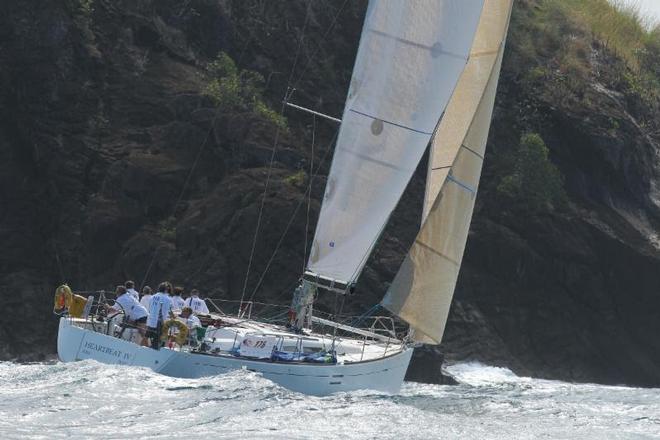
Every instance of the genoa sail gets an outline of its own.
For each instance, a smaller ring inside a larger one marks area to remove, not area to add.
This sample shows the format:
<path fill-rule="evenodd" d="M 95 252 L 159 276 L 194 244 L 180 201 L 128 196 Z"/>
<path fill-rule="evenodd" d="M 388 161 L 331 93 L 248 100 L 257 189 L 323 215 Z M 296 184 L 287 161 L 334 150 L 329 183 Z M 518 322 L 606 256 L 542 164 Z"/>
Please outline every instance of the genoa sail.
<path fill-rule="evenodd" d="M 419 233 L 381 304 L 410 324 L 415 341 L 440 344 L 448 315 L 464 251 L 483 162 L 512 4 L 512 0 L 488 0 L 485 6 L 470 54 L 470 58 L 432 141 L 423 214 L 423 222 Z"/>
<path fill-rule="evenodd" d="M 413 2 L 372 0 L 368 8 L 331 169 L 307 267 L 309 271 L 319 276 L 349 284 L 356 280 L 384 227 L 415 170 L 448 103 L 467 62 L 485 0 L 417 0 Z"/>

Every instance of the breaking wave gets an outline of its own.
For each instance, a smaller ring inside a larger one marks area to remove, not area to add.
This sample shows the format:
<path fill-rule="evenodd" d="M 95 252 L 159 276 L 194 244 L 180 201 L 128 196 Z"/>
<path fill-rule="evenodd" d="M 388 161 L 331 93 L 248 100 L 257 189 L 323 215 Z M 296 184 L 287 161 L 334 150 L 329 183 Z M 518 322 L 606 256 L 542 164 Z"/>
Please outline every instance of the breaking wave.
<path fill-rule="evenodd" d="M 312 397 L 289 391 L 253 373 L 243 370 L 216 377 L 199 379 L 180 379 L 163 376 L 142 368 L 103 365 L 90 360 L 76 363 L 28 364 L 0 363 L 0 382 L 4 385 L 0 407 L 0 439 L 105 438 L 193 438 L 211 437 L 217 439 L 333 439 L 342 437 L 375 439 L 442 438 L 506 439 L 517 438 L 626 439 L 660 437 L 660 390 L 568 383 L 519 377 L 508 370 L 471 363 L 452 366 L 448 370 L 462 383 L 456 387 L 406 383 L 398 396 L 366 391 L 338 394 L 327 397 Z"/>

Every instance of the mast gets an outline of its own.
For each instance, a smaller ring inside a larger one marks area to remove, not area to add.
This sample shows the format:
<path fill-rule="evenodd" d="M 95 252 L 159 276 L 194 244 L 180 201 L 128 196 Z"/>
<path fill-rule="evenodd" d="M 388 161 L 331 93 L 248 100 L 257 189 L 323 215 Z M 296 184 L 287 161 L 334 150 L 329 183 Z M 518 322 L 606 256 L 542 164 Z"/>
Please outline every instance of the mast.
<path fill-rule="evenodd" d="M 465 247 L 481 172 L 513 0 L 488 0 L 485 5 L 468 62 L 444 115 L 437 128 L 432 142 L 427 180 L 422 227 L 387 293 L 381 302 L 383 306 L 409 323 L 416 341 L 430 343 L 440 343 L 443 334 Z"/>
<path fill-rule="evenodd" d="M 344 292 L 355 282 L 419 162 L 465 68 L 485 0 L 425 0 L 405 1 L 371 0 L 367 12 L 338 139 L 305 275 L 307 281 Z"/>

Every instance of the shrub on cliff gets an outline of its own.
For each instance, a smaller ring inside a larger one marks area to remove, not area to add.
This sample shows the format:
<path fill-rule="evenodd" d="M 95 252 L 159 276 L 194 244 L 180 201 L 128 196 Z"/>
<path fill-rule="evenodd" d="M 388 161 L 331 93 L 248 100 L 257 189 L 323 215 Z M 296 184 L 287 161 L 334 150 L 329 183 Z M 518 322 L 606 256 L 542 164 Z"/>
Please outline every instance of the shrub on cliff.
<path fill-rule="evenodd" d="M 213 62 L 208 64 L 207 71 L 210 79 L 204 93 L 212 99 L 217 107 L 226 112 L 250 112 L 271 123 L 281 129 L 287 129 L 286 119 L 267 105 L 263 98 L 263 89 L 264 79 L 259 73 L 249 70 L 239 69 L 231 57 L 222 51 Z"/>
<path fill-rule="evenodd" d="M 564 206 L 567 200 L 563 185 L 563 178 L 559 170 L 550 160 L 548 156 L 548 149 L 540 135 L 533 133 L 529 133 L 522 136 L 518 147 L 514 152 L 509 163 L 509 169 L 497 186 L 497 192 L 500 197 L 507 198 L 512 206 L 534 213 L 551 210 Z"/>
<path fill-rule="evenodd" d="M 589 92 L 597 85 L 624 95 L 633 108 L 629 110 L 642 126 L 657 127 L 660 109 L 660 28 L 651 29 L 637 6 L 618 1 L 602 0 L 518 0 L 512 15 L 504 71 L 514 76 L 516 82 L 526 94 L 556 106 L 570 108 L 576 105 L 589 104 Z M 535 115 L 536 104 L 532 102 L 522 119 L 529 120 Z"/>

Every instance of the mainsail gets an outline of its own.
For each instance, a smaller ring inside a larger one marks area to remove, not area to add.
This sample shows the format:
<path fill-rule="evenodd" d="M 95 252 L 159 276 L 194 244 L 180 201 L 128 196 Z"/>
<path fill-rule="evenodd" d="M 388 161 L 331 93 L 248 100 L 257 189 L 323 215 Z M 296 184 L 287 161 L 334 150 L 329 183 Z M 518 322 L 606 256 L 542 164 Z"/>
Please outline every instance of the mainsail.
<path fill-rule="evenodd" d="M 348 284 L 358 277 L 371 251 L 415 170 L 448 103 L 467 62 L 485 0 L 424 0 L 406 1 L 372 0 L 368 8 L 341 126 L 308 264 L 308 270 L 318 276 Z"/>
<path fill-rule="evenodd" d="M 439 343 L 442 337 L 458 275 L 468 233 L 483 161 L 509 20 L 513 0 L 487 0 L 472 47 L 469 60 L 444 115 L 435 132 L 430 152 L 422 228 L 381 304 L 410 324 L 415 340 L 430 343 Z"/>

